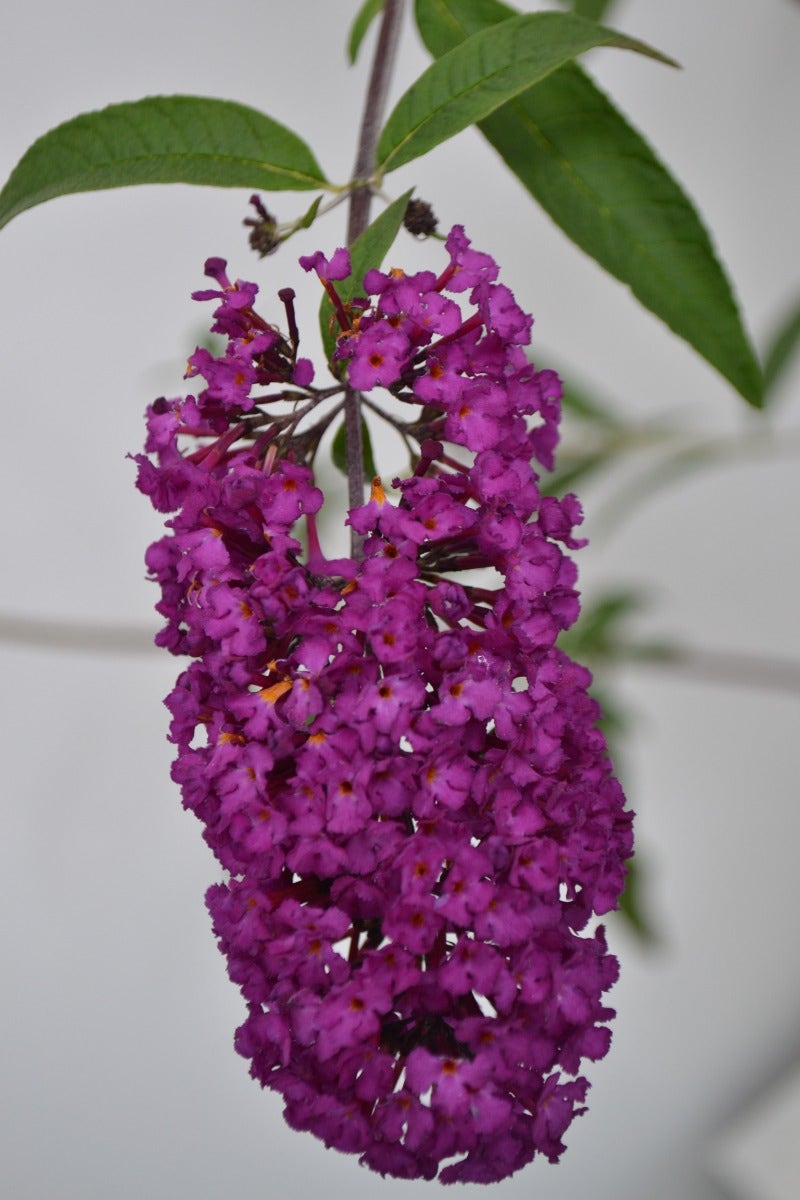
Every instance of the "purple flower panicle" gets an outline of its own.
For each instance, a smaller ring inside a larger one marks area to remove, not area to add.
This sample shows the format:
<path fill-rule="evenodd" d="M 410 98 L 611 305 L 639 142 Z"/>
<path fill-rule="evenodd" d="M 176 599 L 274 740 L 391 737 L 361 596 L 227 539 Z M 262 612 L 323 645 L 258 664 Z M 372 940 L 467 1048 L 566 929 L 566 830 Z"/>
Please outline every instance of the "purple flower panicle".
<path fill-rule="evenodd" d="M 197 294 L 218 301 L 214 325 L 230 339 L 222 357 L 196 351 L 188 369 L 207 384 L 197 397 L 157 402 L 148 410 L 148 457 L 139 456 L 139 486 L 168 517 L 168 532 L 147 551 L 148 569 L 161 588 L 159 645 L 192 659 L 167 701 L 177 754 L 172 773 L 227 876 L 206 895 L 215 933 L 249 1009 L 235 1042 L 259 1083 L 282 1093 L 288 1122 L 390 1176 L 489 1183 L 509 1176 L 539 1153 L 555 1162 L 572 1118 L 586 1110 L 582 1063 L 606 1055 L 612 1011 L 602 1000 L 618 973 L 595 917 L 617 906 L 631 845 L 631 817 L 608 758 L 586 672 L 557 648 L 558 635 L 578 617 L 575 567 L 569 555 L 582 514 L 576 498 L 541 498 L 535 464 L 551 468 L 560 414 L 558 378 L 533 366 L 525 353 L 531 326 L 488 255 L 474 251 L 458 226 L 445 243 L 449 261 L 440 275 L 369 272 L 335 349 L 352 387 L 389 389 L 415 413 L 405 428 L 421 447 L 414 468 L 388 495 L 379 479 L 348 521 L 363 537 L 363 557 L 329 561 L 320 547 L 314 518 L 324 503 L 310 465 L 342 386 L 316 390 L 296 344 L 255 314 L 255 285 L 229 279 L 221 259 L 206 264 L 219 288 Z M 345 251 L 302 261 L 330 290 L 350 269 Z"/>

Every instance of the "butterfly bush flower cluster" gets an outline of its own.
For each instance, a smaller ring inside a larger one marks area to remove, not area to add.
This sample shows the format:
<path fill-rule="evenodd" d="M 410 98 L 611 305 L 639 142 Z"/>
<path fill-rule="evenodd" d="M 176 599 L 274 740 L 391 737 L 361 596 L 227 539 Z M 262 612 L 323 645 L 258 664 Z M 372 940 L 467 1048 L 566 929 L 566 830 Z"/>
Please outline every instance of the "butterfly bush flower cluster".
<path fill-rule="evenodd" d="M 286 334 L 255 313 L 256 285 L 230 279 L 218 258 L 205 265 L 216 286 L 195 296 L 216 302 L 213 329 L 228 339 L 223 355 L 197 349 L 187 371 L 204 383 L 198 395 L 151 405 L 146 455 L 139 457 L 139 486 L 168 518 L 168 533 L 148 549 L 147 566 L 161 588 L 159 645 L 192 659 L 167 701 L 177 755 L 172 772 L 226 875 L 206 896 L 216 935 L 248 1008 L 235 1042 L 259 1083 L 282 1094 L 287 1122 L 390 1176 L 489 1183 L 510 1175 L 539 1153 L 555 1162 L 588 1090 L 580 1065 L 607 1053 L 612 1010 L 602 1001 L 618 970 L 594 917 L 616 907 L 631 846 L 630 815 L 608 759 L 587 672 L 556 647 L 557 638 L 578 616 L 573 530 L 582 517 L 577 499 L 542 497 L 535 465 L 552 469 L 560 413 L 558 377 L 533 366 L 525 353 L 532 322 L 498 278 L 498 267 L 455 227 L 441 274 L 368 271 L 357 299 L 345 304 L 336 288 L 352 269 L 347 251 L 300 260 L 327 288 L 338 325 L 331 386 L 317 387 L 311 363 L 299 357 L 292 290 L 281 291 Z M 340 411 L 345 383 L 376 405 L 391 394 L 392 425 L 415 450 L 408 473 L 387 488 L 376 478 L 368 501 L 348 514 L 362 549 L 352 557 L 326 559 L 314 520 L 325 500 L 312 475 L 316 448 Z"/>

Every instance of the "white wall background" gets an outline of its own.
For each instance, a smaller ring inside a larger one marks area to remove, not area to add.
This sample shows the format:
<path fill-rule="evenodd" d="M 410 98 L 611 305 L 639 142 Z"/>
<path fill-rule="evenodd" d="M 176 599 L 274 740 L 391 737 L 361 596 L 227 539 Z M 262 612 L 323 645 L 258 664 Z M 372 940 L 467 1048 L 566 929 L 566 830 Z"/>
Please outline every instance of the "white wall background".
<path fill-rule="evenodd" d="M 2 964 L 0 1194 L 18 1200 L 210 1200 L 232 1195 L 301 1200 L 311 1196 L 384 1197 L 438 1192 L 438 1185 L 385 1182 L 282 1125 L 278 1098 L 260 1092 L 230 1044 L 243 1007 L 210 934 L 201 896 L 217 871 L 169 778 L 163 697 L 178 666 L 152 653 L 88 653 L 12 643 L 8 619 L 2 648 Z M 798 698 L 631 669 L 619 679 L 634 719 L 626 772 L 650 873 L 647 900 L 662 936 L 658 949 L 644 952 L 618 924 L 611 934 L 623 965 L 613 1051 L 594 1071 L 590 1113 L 573 1127 L 561 1165 L 536 1164 L 494 1192 L 553 1200 L 717 1200 L 722 1194 L 700 1168 L 706 1143 L 755 1092 L 790 1068 L 800 1051 L 800 946 L 796 935 Z M 295 255 L 342 240 L 339 214 L 260 265 L 245 245 L 246 192 L 170 186 L 64 198 L 22 215 L 0 235 L 2 297 L 2 613 L 8 616 L 155 627 L 141 553 L 159 531 L 124 456 L 140 446 L 143 405 L 161 391 L 176 392 L 205 313 L 188 300 L 208 253 L 228 256 L 234 273 L 261 281 L 266 294 L 291 281 L 303 293 L 306 329 L 311 327 L 318 294 L 294 268 Z M 349 173 L 368 57 L 348 71 L 342 49 L 354 3 L 174 3 L 29 0 L 5 13 L 0 51 L 0 171 L 5 177 L 35 136 L 77 112 L 158 92 L 222 95 L 261 107 L 311 140 L 330 179 Z M 795 0 L 620 0 L 612 23 L 677 57 L 682 73 L 612 49 L 593 54 L 590 67 L 689 189 L 713 229 L 759 345 L 798 291 L 800 7 Z M 479 137 L 468 134 L 388 180 L 395 194 L 416 182 L 447 225 L 457 221 L 505 266 L 504 278 L 536 316 L 539 341 L 631 415 L 681 410 L 695 429 L 723 436 L 761 425 L 727 386 L 564 239 L 500 170 Z M 701 647 L 796 657 L 798 463 L 788 452 L 714 468 L 638 505 L 615 535 L 582 552 L 584 585 L 644 581 L 657 601 L 641 632 L 669 632 Z M 770 420 L 784 452 L 800 422 L 800 376 L 795 369 Z M 408 27 L 395 95 L 427 61 Z M 274 197 L 281 218 L 300 211 L 305 198 Z"/>

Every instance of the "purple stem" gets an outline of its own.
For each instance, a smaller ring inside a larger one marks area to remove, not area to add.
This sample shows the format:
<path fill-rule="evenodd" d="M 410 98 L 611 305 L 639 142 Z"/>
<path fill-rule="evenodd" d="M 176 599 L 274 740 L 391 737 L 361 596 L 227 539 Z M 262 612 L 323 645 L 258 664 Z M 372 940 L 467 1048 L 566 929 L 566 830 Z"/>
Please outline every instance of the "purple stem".
<path fill-rule="evenodd" d="M 391 75 L 395 61 L 405 0 L 385 0 L 383 13 L 366 94 L 353 177 L 354 181 L 368 181 L 375 170 L 375 155 L 384 113 Z M 345 395 L 345 437 L 349 508 L 360 507 L 364 501 L 364 479 L 361 404 L 359 392 L 348 388 Z M 350 193 L 347 241 L 349 247 L 368 226 L 372 192 L 370 182 L 360 182 Z M 362 538 L 351 530 L 351 552 L 354 558 L 360 555 Z"/>

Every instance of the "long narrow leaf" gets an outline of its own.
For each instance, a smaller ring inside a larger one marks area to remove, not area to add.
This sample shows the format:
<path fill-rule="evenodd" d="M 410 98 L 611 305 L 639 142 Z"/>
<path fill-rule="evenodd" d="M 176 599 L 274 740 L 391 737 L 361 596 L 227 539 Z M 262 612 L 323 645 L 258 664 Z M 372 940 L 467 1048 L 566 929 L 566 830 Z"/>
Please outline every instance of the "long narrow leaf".
<path fill-rule="evenodd" d="M 355 63 L 362 42 L 373 20 L 383 9 L 385 0 L 364 0 L 352 24 L 348 41 L 348 59 L 351 65 Z"/>
<path fill-rule="evenodd" d="M 728 280 L 693 204 L 644 140 L 580 68 L 571 62 L 518 96 L 481 122 L 479 127 L 527 189 L 572 240 L 633 291 L 634 295 L 722 374 L 755 407 L 762 403 L 763 380 Z M 504 29 L 513 10 L 495 0 L 417 0 L 417 20 L 423 40 L 432 54 L 449 56 L 453 46 L 470 39 L 488 23 Z"/>
<path fill-rule="evenodd" d="M 658 934 L 651 922 L 642 903 L 640 886 L 643 874 L 640 857 L 638 853 L 627 863 L 625 887 L 619 902 L 619 911 L 621 916 L 645 945 L 654 946 L 659 940 Z"/>
<path fill-rule="evenodd" d="M 604 18 L 613 0 L 574 0 L 572 7 L 576 15 L 599 22 Z"/>
<path fill-rule="evenodd" d="M 771 398 L 777 385 L 793 358 L 800 349 L 800 301 L 786 316 L 769 344 L 764 357 L 764 380 L 766 393 Z"/>
<path fill-rule="evenodd" d="M 475 122 L 481 121 L 509 100 L 584 51 L 605 45 L 633 50 L 665 62 L 672 61 L 645 44 L 569 14 L 546 12 L 516 16 L 482 30 L 453 48 L 424 72 L 400 99 L 383 129 L 377 150 L 378 170 L 388 172 L 418 157 Z"/>
<path fill-rule="evenodd" d="M 119 104 L 75 117 L 38 139 L 23 156 L 0 195 L 0 227 L 24 210 L 60 195 L 147 183 L 181 183 L 276 190 L 304 190 L 321 187 L 327 182 L 309 147 L 295 133 L 259 111 L 231 101 L 179 95 L 146 98 L 136 102 Z"/>
<path fill-rule="evenodd" d="M 332 462 L 344 476 L 348 475 L 347 467 L 346 432 L 345 420 L 342 420 L 334 437 L 331 449 Z M 364 476 L 367 480 L 372 480 L 378 473 L 375 463 L 369 427 L 362 415 L 361 423 L 362 435 L 362 453 Z"/>

